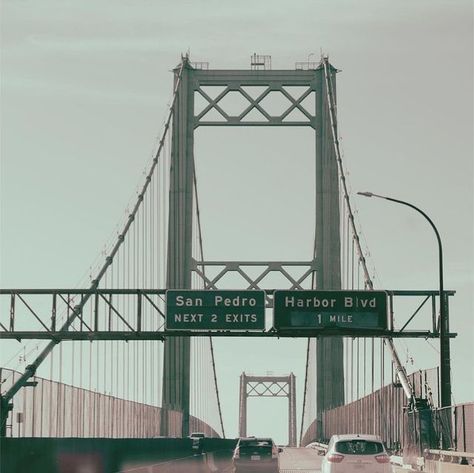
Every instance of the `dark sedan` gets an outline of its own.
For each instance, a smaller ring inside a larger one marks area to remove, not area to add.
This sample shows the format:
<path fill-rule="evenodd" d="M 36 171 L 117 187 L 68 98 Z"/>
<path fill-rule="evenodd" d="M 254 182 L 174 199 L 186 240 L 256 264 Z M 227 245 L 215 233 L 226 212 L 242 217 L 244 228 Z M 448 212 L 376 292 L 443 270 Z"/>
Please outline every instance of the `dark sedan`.
<path fill-rule="evenodd" d="M 254 471 L 259 472 L 277 473 L 279 471 L 278 462 L 278 454 L 283 450 L 277 447 L 271 438 L 262 438 L 250 437 L 248 438 L 240 438 L 234 451 L 232 460 L 235 473 Z"/>

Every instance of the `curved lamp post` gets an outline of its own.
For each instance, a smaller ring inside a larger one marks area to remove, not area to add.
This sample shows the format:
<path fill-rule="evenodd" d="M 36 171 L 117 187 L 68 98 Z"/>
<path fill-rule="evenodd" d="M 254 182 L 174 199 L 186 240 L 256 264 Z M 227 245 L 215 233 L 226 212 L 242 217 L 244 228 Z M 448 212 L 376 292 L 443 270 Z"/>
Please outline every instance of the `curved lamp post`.
<path fill-rule="evenodd" d="M 375 194 L 370 192 L 358 192 L 358 194 L 367 197 L 374 197 L 383 199 L 407 206 L 413 209 L 422 215 L 429 223 L 435 232 L 438 244 L 439 258 L 439 289 L 440 311 L 440 326 L 439 330 L 440 348 L 440 371 L 441 407 L 446 407 L 451 405 L 451 387 L 450 362 L 449 322 L 448 317 L 447 306 L 444 293 L 443 272 L 443 256 L 441 239 L 438 230 L 428 215 L 416 206 L 407 202 L 389 197 Z"/>

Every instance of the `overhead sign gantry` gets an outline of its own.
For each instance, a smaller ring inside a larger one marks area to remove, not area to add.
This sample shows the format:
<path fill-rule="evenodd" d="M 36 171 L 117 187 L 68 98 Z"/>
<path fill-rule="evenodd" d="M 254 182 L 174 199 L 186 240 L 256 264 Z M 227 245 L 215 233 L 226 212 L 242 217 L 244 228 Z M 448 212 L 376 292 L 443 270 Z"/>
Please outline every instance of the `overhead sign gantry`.
<path fill-rule="evenodd" d="M 414 338 L 439 338 L 435 300 L 439 293 L 435 290 L 335 291 L 297 290 L 233 290 L 99 289 L 95 290 L 73 289 L 0 289 L 0 298 L 4 303 L 3 319 L 0 323 L 0 339 L 49 339 L 57 342 L 66 340 L 163 340 L 180 336 L 315 337 L 328 336 Z M 420 305 L 406 321 L 400 321 L 395 328 L 392 315 L 396 310 L 394 303 L 400 296 L 421 299 Z M 424 330 L 406 329 L 424 306 L 431 306 L 432 327 Z M 79 323 L 73 328 L 64 329 L 57 319 L 57 314 L 65 312 L 77 314 Z M 144 328 L 143 321 L 145 314 L 155 313 L 155 328 Z M 36 321 L 38 328 L 26 331 L 21 329 L 29 319 Z M 73 304 L 73 300 L 84 300 L 88 296 L 88 304 L 83 306 Z M 447 297 L 453 296 L 455 291 L 444 291 Z M 448 337 L 454 337 L 456 333 L 449 333 Z M 270 313 L 273 306 L 273 321 Z"/>

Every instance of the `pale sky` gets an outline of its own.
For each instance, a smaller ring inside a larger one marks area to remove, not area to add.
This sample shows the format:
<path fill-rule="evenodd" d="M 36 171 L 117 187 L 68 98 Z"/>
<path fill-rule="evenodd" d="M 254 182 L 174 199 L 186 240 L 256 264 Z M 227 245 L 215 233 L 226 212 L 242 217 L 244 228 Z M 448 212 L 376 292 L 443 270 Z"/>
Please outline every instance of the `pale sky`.
<path fill-rule="evenodd" d="M 474 370 L 472 366 L 474 267 L 473 122 L 473 5 L 469 0 L 332 1 L 310 0 L 274 1 L 59 1 L 3 0 L 1 7 L 1 288 L 76 287 L 111 235 L 141 180 L 163 123 L 172 89 L 172 68 L 178 64 L 181 54 L 189 50 L 193 61 L 208 61 L 211 68 L 249 69 L 250 54 L 271 54 L 273 69 L 294 69 L 294 63 L 326 52 L 334 66 L 341 70 L 337 77 L 339 129 L 355 207 L 370 253 L 370 266 L 376 268 L 375 286 L 379 289 L 437 289 L 437 249 L 434 234 L 425 221 L 409 209 L 386 202 L 354 196 L 356 192 L 367 190 L 409 201 L 427 212 L 440 230 L 445 252 L 445 288 L 458 291 L 450 307 L 451 329 L 460 334 L 452 343 L 453 396 L 456 403 L 474 400 Z M 310 260 L 313 236 L 312 197 L 313 136 L 309 129 L 198 129 L 195 152 L 206 259 Z M 301 386 L 304 374 L 305 341 L 247 342 L 217 340 L 216 352 L 223 397 L 224 417 L 229 435 L 237 435 L 238 376 L 242 371 L 294 371 Z M 437 350 L 423 342 L 407 341 L 398 345 L 403 360 L 412 355 L 416 363 L 407 370 L 430 368 L 438 364 Z M 274 408 L 251 407 L 251 428 L 264 430 Z M 286 424 L 274 426 L 277 440 L 286 436 Z M 245 226 L 234 229 L 237 216 Z"/>

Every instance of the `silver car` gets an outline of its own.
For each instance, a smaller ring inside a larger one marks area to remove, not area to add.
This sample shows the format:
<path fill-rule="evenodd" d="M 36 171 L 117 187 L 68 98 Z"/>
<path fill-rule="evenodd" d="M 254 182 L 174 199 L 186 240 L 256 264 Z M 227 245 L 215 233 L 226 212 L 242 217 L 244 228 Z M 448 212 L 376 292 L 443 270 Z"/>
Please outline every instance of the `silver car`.
<path fill-rule="evenodd" d="M 205 433 L 201 432 L 194 432 L 189 435 L 189 437 L 192 441 L 192 450 L 200 453 L 202 452 L 203 440 L 205 437 Z"/>
<path fill-rule="evenodd" d="M 322 473 L 392 473 L 391 463 L 380 436 L 360 434 L 347 434 L 345 435 L 336 435 L 332 436 L 329 443 L 327 452 L 323 460 L 321 468 Z"/>

